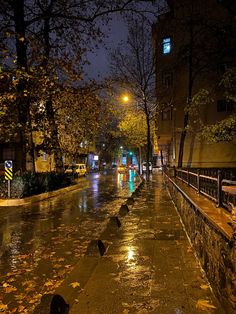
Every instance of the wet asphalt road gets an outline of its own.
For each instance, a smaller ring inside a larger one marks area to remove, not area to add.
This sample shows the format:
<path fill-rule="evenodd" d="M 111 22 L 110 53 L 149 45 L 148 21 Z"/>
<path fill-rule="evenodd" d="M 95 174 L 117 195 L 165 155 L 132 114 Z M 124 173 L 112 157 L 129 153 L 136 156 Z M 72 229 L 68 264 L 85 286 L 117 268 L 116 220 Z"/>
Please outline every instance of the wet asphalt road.
<path fill-rule="evenodd" d="M 131 171 L 129 175 L 105 172 L 92 174 L 85 178 L 79 178 L 87 184 L 88 179 L 91 186 L 83 190 L 70 192 L 54 198 L 36 203 L 32 206 L 0 208 L 0 312 L 7 313 L 31 313 L 43 294 L 53 292 L 60 284 L 73 267 L 84 254 L 91 239 L 96 239 L 104 228 L 108 217 L 115 214 L 124 200 L 133 192 L 138 180 Z"/>

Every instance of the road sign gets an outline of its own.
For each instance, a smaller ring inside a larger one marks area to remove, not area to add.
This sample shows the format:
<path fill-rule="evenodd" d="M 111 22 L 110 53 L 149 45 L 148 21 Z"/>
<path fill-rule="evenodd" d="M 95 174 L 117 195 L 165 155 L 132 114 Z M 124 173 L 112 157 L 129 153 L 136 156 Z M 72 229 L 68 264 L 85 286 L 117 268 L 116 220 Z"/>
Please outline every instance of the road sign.
<path fill-rule="evenodd" d="M 13 168 L 13 162 L 11 160 L 7 160 L 6 162 L 5 160 L 5 169 L 8 169 Z"/>
<path fill-rule="evenodd" d="M 5 180 L 12 180 L 13 178 L 13 162 L 11 160 L 7 160 L 6 162 L 5 160 Z"/>

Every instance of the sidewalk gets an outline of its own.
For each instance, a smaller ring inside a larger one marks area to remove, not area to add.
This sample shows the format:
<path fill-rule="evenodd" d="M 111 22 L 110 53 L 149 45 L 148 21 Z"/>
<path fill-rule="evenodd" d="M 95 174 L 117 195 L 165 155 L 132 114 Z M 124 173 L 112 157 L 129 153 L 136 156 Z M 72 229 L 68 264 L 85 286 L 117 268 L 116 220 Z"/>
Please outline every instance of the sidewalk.
<path fill-rule="evenodd" d="M 121 227 L 103 234 L 101 238 L 104 242 L 109 244 L 108 250 L 103 257 L 99 257 L 96 266 L 91 267 L 91 271 L 86 280 L 81 285 L 81 289 L 70 309 L 70 314 L 123 314 L 133 313 L 138 314 L 152 313 L 167 314 L 174 313 L 178 314 L 207 313 L 226 313 L 220 306 L 217 300 L 213 295 L 209 286 L 194 255 L 174 206 L 163 183 L 161 174 L 153 176 L 152 181 L 143 187 L 140 194 L 135 199 L 134 205 L 129 207 L 129 213 L 121 218 Z M 73 281 L 83 282 L 82 278 L 76 277 Z"/>

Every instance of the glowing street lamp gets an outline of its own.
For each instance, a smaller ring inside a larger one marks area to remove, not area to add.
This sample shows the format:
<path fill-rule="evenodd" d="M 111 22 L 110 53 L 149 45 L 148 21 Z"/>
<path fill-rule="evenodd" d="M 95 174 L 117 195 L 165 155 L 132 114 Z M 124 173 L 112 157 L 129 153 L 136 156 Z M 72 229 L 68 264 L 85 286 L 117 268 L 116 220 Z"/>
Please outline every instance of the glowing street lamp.
<path fill-rule="evenodd" d="M 125 103 L 129 102 L 130 98 L 128 95 L 123 95 L 122 99 L 124 103 L 125 101 Z"/>

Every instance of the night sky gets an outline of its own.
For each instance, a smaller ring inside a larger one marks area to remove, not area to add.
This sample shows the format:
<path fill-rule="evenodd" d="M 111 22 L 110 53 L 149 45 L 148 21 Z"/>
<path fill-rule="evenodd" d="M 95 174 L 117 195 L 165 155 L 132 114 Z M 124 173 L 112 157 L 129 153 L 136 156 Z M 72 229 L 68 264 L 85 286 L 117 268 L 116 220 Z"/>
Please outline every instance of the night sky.
<path fill-rule="evenodd" d="M 92 78 L 96 79 L 98 76 L 103 77 L 109 73 L 109 50 L 114 49 L 118 45 L 121 40 L 125 40 L 127 35 L 127 27 L 125 21 L 119 15 L 114 15 L 112 20 L 106 28 L 105 30 L 106 32 L 107 38 L 105 38 L 104 43 L 100 48 L 91 53 L 87 54 L 88 59 L 91 64 L 85 67 L 85 72 L 87 72 L 88 78 Z"/>
<path fill-rule="evenodd" d="M 128 30 L 127 29 L 126 23 L 122 16 L 118 14 L 114 14 L 110 23 L 104 28 L 104 32 L 107 36 L 102 47 L 87 55 L 88 59 L 91 64 L 84 67 L 85 73 L 87 74 L 88 78 L 92 78 L 97 79 L 99 75 L 101 78 L 109 74 L 109 50 L 116 48 L 120 41 L 126 40 Z M 166 0 L 160 0 L 156 2 L 156 6 L 149 4 L 145 4 L 139 5 L 139 9 L 144 8 L 148 8 L 155 11 L 155 7 L 157 11 L 157 6 L 159 6 L 159 9 L 166 7 Z M 155 16 L 147 15 L 151 23 L 156 21 Z"/>

